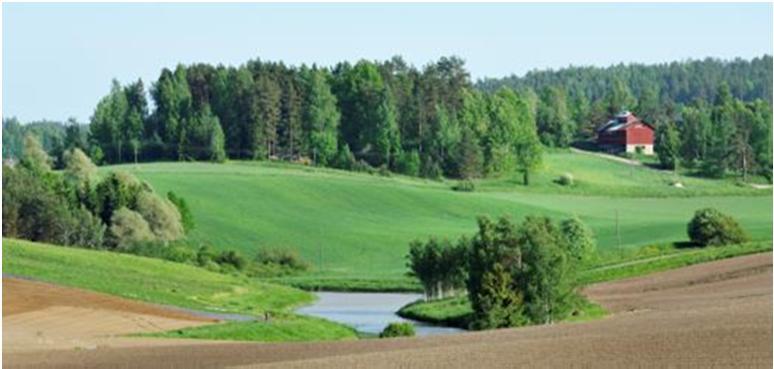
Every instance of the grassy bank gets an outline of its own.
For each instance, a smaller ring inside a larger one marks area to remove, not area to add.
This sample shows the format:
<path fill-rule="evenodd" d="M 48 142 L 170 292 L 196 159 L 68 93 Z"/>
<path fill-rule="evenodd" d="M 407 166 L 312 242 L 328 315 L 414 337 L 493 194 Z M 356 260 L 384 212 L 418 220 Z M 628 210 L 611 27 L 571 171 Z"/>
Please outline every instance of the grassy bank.
<path fill-rule="evenodd" d="M 422 292 L 422 288 L 419 282 L 414 278 L 405 277 L 399 278 L 389 277 L 365 279 L 367 278 L 332 278 L 324 276 L 319 276 L 313 273 L 307 275 L 267 279 L 265 280 L 270 282 L 287 285 L 309 291 L 351 292 Z"/>
<path fill-rule="evenodd" d="M 3 238 L 3 273 L 33 278 L 42 281 L 95 291 L 142 301 L 210 311 L 252 314 L 259 314 L 267 310 L 285 310 L 312 302 L 314 297 L 306 292 L 285 286 L 257 282 L 244 277 L 210 272 L 202 268 L 161 260 L 109 252 L 63 247 Z"/>
<path fill-rule="evenodd" d="M 768 241 L 734 245 L 700 248 L 679 248 L 674 246 L 668 247 L 664 245 L 642 250 L 639 254 L 633 251 L 628 254 L 613 256 L 609 255 L 602 259 L 605 265 L 592 268 L 583 272 L 580 277 L 581 284 L 584 285 L 640 276 L 656 272 L 674 269 L 695 264 L 761 252 L 767 252 L 772 250 L 772 242 Z M 466 296 L 452 298 L 430 301 L 419 301 L 405 306 L 397 313 L 402 317 L 430 323 L 466 328 L 473 310 Z M 567 320 L 574 321 L 604 316 L 604 310 L 598 305 L 587 301 L 581 310 L 580 314 Z M 610 263 L 614 258 L 618 258 L 618 263 Z M 650 255 L 637 258 L 638 255 Z"/>
<path fill-rule="evenodd" d="M 144 334 L 140 336 L 173 338 L 250 341 L 273 342 L 320 341 L 358 339 L 357 331 L 347 326 L 335 323 L 322 319 L 292 314 L 286 314 L 281 316 L 275 317 L 267 321 L 231 322 L 182 329 L 159 333 Z"/>
<path fill-rule="evenodd" d="M 190 238 L 223 249 L 237 249 L 251 258 L 260 248 L 288 248 L 296 250 L 313 266 L 311 275 L 286 280 L 289 284 L 309 289 L 322 288 L 334 290 L 402 290 L 415 288 L 400 280 L 405 274 L 405 254 L 411 240 L 437 234 L 452 238 L 475 232 L 475 218 L 480 215 L 521 217 L 531 214 L 563 218 L 576 214 L 594 230 L 601 250 L 624 249 L 655 243 L 675 242 L 685 238 L 685 225 L 696 209 L 711 206 L 736 217 L 755 239 L 770 239 L 772 229 L 771 191 L 737 186 L 729 181 L 685 177 L 683 189 L 670 186 L 671 174 L 643 167 L 628 165 L 582 154 L 556 152 L 546 155 L 543 168 L 533 176 L 533 184 L 523 187 L 518 176 L 477 181 L 477 192 L 467 193 L 451 191 L 452 182 L 439 182 L 400 176 L 389 177 L 277 163 L 256 162 L 204 163 L 155 163 L 107 167 L 103 170 L 126 170 L 149 182 L 159 193 L 172 190 L 186 198 L 198 223 Z M 568 188 L 553 182 L 563 172 L 572 172 L 577 184 Z"/>
<path fill-rule="evenodd" d="M 248 323 L 224 323 L 164 333 L 160 336 L 236 340 L 276 341 L 323 340 L 356 338 L 354 331 L 342 325 L 321 319 L 303 317 L 290 313 L 294 307 L 312 302 L 314 298 L 312 294 L 290 287 L 260 282 L 244 277 L 211 272 L 202 268 L 161 260 L 108 252 L 48 245 L 11 239 L 3 239 L 3 273 L 73 287 L 154 303 L 207 311 L 261 315 L 266 311 L 271 311 L 272 318 L 267 322 L 259 320 Z"/>

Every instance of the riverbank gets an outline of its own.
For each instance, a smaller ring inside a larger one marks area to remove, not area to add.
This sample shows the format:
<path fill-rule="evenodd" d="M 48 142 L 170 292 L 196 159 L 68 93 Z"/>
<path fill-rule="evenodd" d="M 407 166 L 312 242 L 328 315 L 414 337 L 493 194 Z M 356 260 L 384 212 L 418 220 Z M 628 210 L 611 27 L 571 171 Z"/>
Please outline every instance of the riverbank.
<path fill-rule="evenodd" d="M 109 347 L 91 350 L 45 351 L 4 355 L 4 365 L 10 368 L 28 368 L 83 367 L 86 362 L 91 369 L 125 367 L 129 356 L 132 366 L 148 369 L 177 367 L 194 368 L 267 368 L 276 369 L 313 367 L 320 369 L 349 367 L 388 368 L 441 368 L 584 367 L 605 368 L 636 367 L 725 367 L 772 368 L 772 254 L 764 253 L 702 264 L 627 280 L 597 284 L 587 292 L 611 313 L 608 317 L 587 322 L 528 327 L 417 338 L 303 343 L 268 343 L 144 340 L 131 347 Z"/>
<path fill-rule="evenodd" d="M 682 248 L 674 245 L 655 247 L 649 251 L 645 249 L 638 251 L 644 253 L 652 252 L 656 255 L 640 257 L 636 254 L 626 255 L 613 255 L 599 261 L 602 265 L 587 270 L 580 275 L 581 285 L 619 280 L 692 265 L 739 256 L 772 251 L 772 241 L 763 241 L 743 244 L 701 248 Z M 405 318 L 427 323 L 462 328 L 468 327 L 473 311 L 467 296 L 461 296 L 446 299 L 426 301 L 417 301 L 401 307 L 397 314 Z M 605 311 L 593 299 L 585 301 L 576 316 L 570 317 L 570 321 L 576 320 L 595 319 L 605 315 Z"/>

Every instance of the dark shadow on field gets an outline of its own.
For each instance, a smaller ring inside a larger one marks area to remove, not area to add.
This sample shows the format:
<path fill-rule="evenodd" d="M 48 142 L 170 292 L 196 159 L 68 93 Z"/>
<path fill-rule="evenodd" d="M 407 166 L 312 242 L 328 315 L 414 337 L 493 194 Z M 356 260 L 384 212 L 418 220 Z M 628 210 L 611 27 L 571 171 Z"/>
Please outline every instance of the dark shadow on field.
<path fill-rule="evenodd" d="M 673 245 L 676 249 L 698 249 L 703 248 L 702 246 L 693 242 L 689 241 L 680 241 L 678 242 L 674 242 Z"/>

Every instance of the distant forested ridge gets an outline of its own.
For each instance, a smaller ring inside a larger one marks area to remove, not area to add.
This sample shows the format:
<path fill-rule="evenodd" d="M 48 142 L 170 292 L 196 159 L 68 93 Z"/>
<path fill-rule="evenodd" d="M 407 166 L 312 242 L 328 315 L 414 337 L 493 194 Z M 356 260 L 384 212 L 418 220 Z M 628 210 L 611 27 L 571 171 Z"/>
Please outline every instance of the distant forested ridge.
<path fill-rule="evenodd" d="M 66 123 L 55 121 L 35 121 L 22 124 L 18 119 L 14 118 L 3 119 L 2 132 L 2 157 L 5 159 L 13 159 L 17 160 L 21 158 L 23 149 L 24 139 L 27 134 L 32 134 L 38 138 L 44 150 L 45 150 L 56 159 L 62 159 L 66 146 L 73 147 L 85 148 L 87 144 L 89 128 L 88 125 L 80 124 L 73 119 L 69 119 Z"/>
<path fill-rule="evenodd" d="M 661 103 L 687 104 L 698 100 L 713 101 L 721 84 L 727 84 L 732 95 L 737 98 L 746 101 L 762 99 L 772 103 L 772 58 L 769 54 L 749 60 L 740 59 L 728 60 L 709 58 L 702 60 L 695 60 L 648 65 L 644 64 L 622 64 L 606 67 L 581 67 L 573 66 L 556 70 L 538 70 L 532 71 L 521 77 L 514 75 L 502 78 L 486 78 L 476 83 L 476 87 L 486 91 L 494 91 L 503 86 L 519 90 L 529 88 L 537 91 L 550 86 L 563 86 L 571 99 L 583 96 L 591 101 L 604 99 L 618 81 L 626 85 L 634 96 L 641 96 L 652 93 L 657 94 Z"/>
<path fill-rule="evenodd" d="M 473 82 L 461 58 L 447 56 L 418 68 L 397 57 L 384 61 L 343 62 L 330 67 L 288 65 L 256 59 L 237 67 L 205 64 L 179 65 L 173 69 L 164 68 L 148 90 L 142 80 L 123 85 L 114 80 L 109 94 L 98 102 L 89 124 L 88 141 L 65 136 L 64 149 L 78 145 L 98 163 L 169 160 L 285 160 L 344 169 L 429 177 L 473 178 L 520 172 L 527 184 L 530 172 L 540 167 L 542 147 L 568 147 L 571 143 L 592 140 L 598 127 L 624 108 L 658 127 L 657 153 L 667 169 L 685 164 L 701 173 L 720 177 L 726 173 L 771 172 L 771 138 L 772 59 L 769 55 L 749 60 L 726 61 L 714 59 L 653 65 L 630 64 L 607 67 L 571 67 L 553 71 L 535 71 L 522 76 Z"/>

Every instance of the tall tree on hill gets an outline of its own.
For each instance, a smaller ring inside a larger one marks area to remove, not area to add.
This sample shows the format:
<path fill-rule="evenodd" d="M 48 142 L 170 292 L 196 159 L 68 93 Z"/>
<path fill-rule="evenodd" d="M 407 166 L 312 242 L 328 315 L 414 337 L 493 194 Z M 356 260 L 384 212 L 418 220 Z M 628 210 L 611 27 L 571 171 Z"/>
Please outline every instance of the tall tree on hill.
<path fill-rule="evenodd" d="M 301 122 L 302 116 L 302 96 L 292 71 L 287 71 L 281 80 L 281 116 L 280 123 L 278 127 L 279 137 L 279 145 L 285 156 L 292 158 L 303 151 L 302 145 L 303 139 Z"/>
<path fill-rule="evenodd" d="M 114 163 L 122 161 L 121 152 L 124 137 L 121 130 L 127 117 L 128 107 L 128 102 L 124 91 L 116 80 L 113 80 L 111 90 L 109 94 L 100 100 L 91 119 L 90 127 L 91 137 L 95 142 L 105 155 L 105 159 L 109 162 Z"/>
<path fill-rule="evenodd" d="M 628 85 L 620 78 L 615 78 L 612 82 L 608 93 L 606 97 L 606 102 L 607 112 L 609 116 L 613 116 L 623 110 L 628 109 L 632 109 L 634 106 L 636 101 L 630 90 Z"/>
<path fill-rule="evenodd" d="M 483 165 L 483 155 L 477 139 L 472 129 L 465 125 L 462 129 L 461 140 L 458 146 L 457 152 L 455 156 L 455 162 L 457 163 L 456 174 L 458 177 L 466 179 L 476 178 L 481 177 Z"/>
<path fill-rule="evenodd" d="M 336 98 L 332 93 L 324 71 L 315 69 L 311 71 L 306 75 L 308 90 L 307 94 L 308 98 L 305 121 L 308 134 L 307 143 L 310 153 L 316 164 L 326 165 L 331 163 L 337 152 L 338 140 L 338 129 L 340 118 Z"/>
<path fill-rule="evenodd" d="M 139 154 L 140 144 L 143 139 L 143 132 L 148 115 L 148 106 L 145 89 L 142 80 L 137 81 L 125 87 L 124 90 L 128 104 L 126 117 L 120 129 L 122 137 L 122 141 L 127 143 L 127 153 L 132 156 L 135 162 Z"/>
<path fill-rule="evenodd" d="M 574 122 L 571 120 L 570 113 L 567 106 L 566 95 L 562 89 L 552 86 L 543 90 L 540 97 L 540 101 L 537 107 L 537 116 L 536 114 L 538 132 L 542 143 L 552 147 L 567 147 L 571 142 L 575 131 Z"/>
<path fill-rule="evenodd" d="M 638 116 L 647 122 L 655 122 L 667 118 L 662 115 L 662 110 L 661 108 L 662 104 L 660 100 L 659 92 L 655 86 L 652 85 L 645 88 L 639 97 L 637 104 L 634 108 Z"/>
<path fill-rule="evenodd" d="M 772 177 L 772 108 L 770 104 L 762 100 L 757 100 L 750 105 L 755 115 L 755 119 L 751 128 L 750 141 L 755 157 L 755 161 L 757 164 L 757 171 L 767 177 L 771 183 Z"/>
<path fill-rule="evenodd" d="M 260 128 L 260 119 L 258 111 L 257 96 L 254 79 L 250 71 L 243 67 L 230 71 L 228 81 L 231 108 L 234 113 L 230 120 L 226 118 L 227 123 L 224 129 L 226 137 L 226 141 L 230 146 L 230 150 L 237 158 L 254 158 L 259 156 L 264 146 L 263 132 Z"/>
<path fill-rule="evenodd" d="M 528 112 L 522 112 L 519 108 L 520 104 L 519 99 L 515 93 L 511 90 L 503 87 L 490 97 L 490 122 L 491 122 L 485 142 L 485 157 L 487 173 L 491 175 L 495 175 L 504 173 L 514 169 L 515 165 L 514 161 L 513 144 L 517 139 L 519 120 Z"/>
<path fill-rule="evenodd" d="M 436 108 L 436 114 L 435 118 L 432 122 L 432 127 L 433 137 L 432 144 L 433 152 L 431 154 L 438 163 L 440 163 L 447 173 L 455 171 L 455 164 L 453 154 L 461 138 L 460 126 L 455 116 L 439 104 Z"/>
<path fill-rule="evenodd" d="M 542 160 L 542 146 L 538 137 L 536 124 L 534 115 L 525 102 L 520 101 L 517 110 L 519 113 L 519 121 L 517 128 L 516 139 L 513 144 L 513 149 L 516 160 L 516 169 L 522 173 L 524 186 L 529 185 L 530 181 L 530 173 L 534 171 L 540 164 Z"/>
<path fill-rule="evenodd" d="M 386 163 L 385 159 L 393 141 L 391 131 L 397 128 L 394 104 L 391 93 L 387 89 L 377 67 L 374 63 L 362 60 L 353 67 L 346 65 L 339 66 L 336 76 L 335 90 L 341 113 L 341 137 L 348 145 L 356 155 L 362 157 L 373 165 L 380 165 Z M 376 139 L 380 140 L 377 147 Z M 380 152 L 371 152 L 376 149 Z"/>
<path fill-rule="evenodd" d="M 663 168 L 672 170 L 676 169 L 679 161 L 680 138 L 676 127 L 671 122 L 658 122 L 656 129 L 656 134 L 654 146 L 654 150 L 658 156 L 660 163 Z"/>
<path fill-rule="evenodd" d="M 76 148 L 87 151 L 88 147 L 87 140 L 87 130 L 79 123 L 75 119 L 71 117 L 67 121 L 65 129 L 64 146 L 65 150 Z"/>
<path fill-rule="evenodd" d="M 186 120 L 191 112 L 191 95 L 186 77 L 186 68 L 179 64 L 174 72 L 165 68 L 151 90 L 151 94 L 156 108 L 150 125 L 146 129 L 146 135 L 151 136 L 157 134 L 165 143 L 167 155 L 177 159 L 181 159 L 181 151 L 184 145 Z"/>
<path fill-rule="evenodd" d="M 463 101 L 462 108 L 458 114 L 460 126 L 470 128 L 475 135 L 477 139 L 486 136 L 490 125 L 487 96 L 483 93 L 477 90 L 466 90 L 463 93 Z"/>
<path fill-rule="evenodd" d="M 387 167 L 394 168 L 395 160 L 401 153 L 399 130 L 397 123 L 397 117 L 391 93 L 389 89 L 384 89 L 380 98 L 380 103 L 377 107 L 375 116 L 374 129 L 372 133 L 372 137 L 368 139 L 368 143 L 372 143 L 375 149 L 372 161 L 377 165 L 386 165 Z"/>
<path fill-rule="evenodd" d="M 681 158 L 687 165 L 692 166 L 705 159 L 711 134 L 712 125 L 708 109 L 702 101 L 694 106 L 687 107 L 683 109 L 682 114 L 683 121 L 681 126 L 682 130 L 681 135 Z"/>
<path fill-rule="evenodd" d="M 588 140 L 595 137 L 596 124 L 591 115 L 591 103 L 584 93 L 581 90 L 578 95 L 573 99 L 570 105 L 571 109 L 571 116 L 574 123 L 575 121 L 576 129 L 575 136 L 583 140 Z"/>
<path fill-rule="evenodd" d="M 270 157 L 276 155 L 277 137 L 277 128 L 280 122 L 281 114 L 280 106 L 281 92 L 279 85 L 274 79 L 266 75 L 261 75 L 257 77 L 255 86 L 256 90 L 258 120 L 259 126 L 255 131 L 256 135 L 256 142 L 262 139 L 262 143 L 253 154 L 253 159 L 260 159 Z"/>
<path fill-rule="evenodd" d="M 705 175 L 718 178 L 724 176 L 730 165 L 733 159 L 732 141 L 736 135 L 736 125 L 734 121 L 734 106 L 731 94 L 727 85 L 722 85 L 719 89 L 711 115 L 712 124 L 711 133 L 705 160 L 703 164 L 703 171 Z"/>

